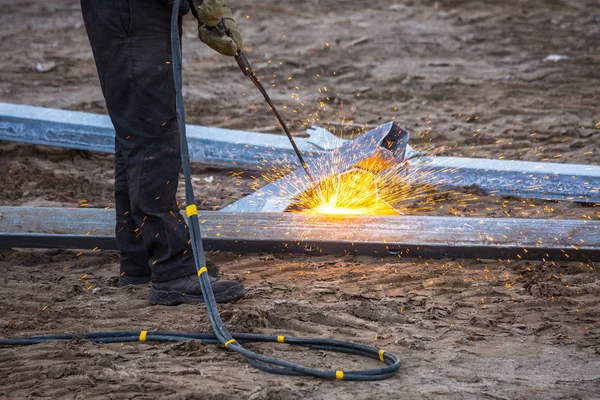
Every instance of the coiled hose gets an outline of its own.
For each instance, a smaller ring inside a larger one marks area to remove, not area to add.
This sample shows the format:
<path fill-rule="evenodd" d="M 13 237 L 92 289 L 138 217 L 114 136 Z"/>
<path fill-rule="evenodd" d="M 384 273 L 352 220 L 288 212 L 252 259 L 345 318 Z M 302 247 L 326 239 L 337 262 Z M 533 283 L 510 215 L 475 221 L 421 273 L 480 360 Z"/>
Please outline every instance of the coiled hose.
<path fill-rule="evenodd" d="M 176 108 L 181 144 L 181 153 L 185 183 L 186 208 L 193 252 L 199 279 L 209 317 L 214 333 L 190 333 L 139 331 L 93 332 L 73 334 L 39 336 L 24 338 L 0 338 L 0 345 L 27 345 L 53 341 L 68 341 L 77 338 L 83 338 L 93 342 L 114 343 L 133 342 L 137 341 L 176 342 L 196 339 L 205 344 L 222 344 L 229 350 L 243 355 L 252 366 L 267 372 L 295 376 L 309 376 L 332 379 L 359 381 L 370 381 L 387 379 L 396 374 L 402 364 L 398 357 L 375 347 L 344 341 L 315 338 L 301 338 L 285 336 L 276 336 L 257 334 L 229 333 L 221 320 L 211 287 L 206 267 L 197 211 L 191 180 L 189 153 L 186 135 L 185 117 L 182 90 L 182 70 L 181 47 L 179 36 L 178 13 L 181 0 L 175 0 L 172 12 L 171 25 L 171 44 L 173 68 L 176 93 Z M 380 368 L 350 371 L 337 370 L 333 371 L 316 369 L 283 360 L 265 356 L 246 349 L 243 344 L 258 342 L 287 343 L 322 350 L 348 353 L 378 360 L 386 365 Z"/>

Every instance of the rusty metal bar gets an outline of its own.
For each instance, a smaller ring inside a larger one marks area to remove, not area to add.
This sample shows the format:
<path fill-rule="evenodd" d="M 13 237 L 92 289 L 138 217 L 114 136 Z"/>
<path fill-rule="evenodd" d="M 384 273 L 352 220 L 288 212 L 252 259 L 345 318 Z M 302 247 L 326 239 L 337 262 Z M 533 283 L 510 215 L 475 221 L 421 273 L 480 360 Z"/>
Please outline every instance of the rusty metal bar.
<path fill-rule="evenodd" d="M 600 222 L 585 220 L 563 220 L 467 218 L 415 216 L 370 216 L 352 217 L 348 216 L 330 217 L 296 213 L 237 213 L 201 211 L 201 227 L 206 248 L 210 250 L 245 252 L 250 251 L 318 254 L 358 254 L 367 255 L 434 258 L 543 259 L 577 261 L 600 261 Z M 86 248 L 115 249 L 114 228 L 114 210 L 94 209 L 0 207 L 0 247 L 57 248 Z"/>

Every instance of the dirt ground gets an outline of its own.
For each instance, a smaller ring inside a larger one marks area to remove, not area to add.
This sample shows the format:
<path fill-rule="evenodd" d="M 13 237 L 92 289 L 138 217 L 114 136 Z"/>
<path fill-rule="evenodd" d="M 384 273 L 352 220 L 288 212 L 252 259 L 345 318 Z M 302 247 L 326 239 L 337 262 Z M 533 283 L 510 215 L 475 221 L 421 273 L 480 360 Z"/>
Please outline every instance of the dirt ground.
<path fill-rule="evenodd" d="M 0 349 L 0 398 L 349 399 L 393 398 L 600 399 L 600 277 L 594 264 L 475 260 L 441 260 L 219 253 L 212 255 L 225 277 L 243 280 L 248 292 L 247 299 L 219 307 L 229 330 L 346 339 L 382 347 L 401 356 L 404 366 L 394 379 L 373 383 L 335 382 L 274 376 L 254 370 L 241 358 L 216 347 L 194 343 L 99 345 L 82 341 Z M 600 3 L 591 0 L 485 1 L 318 1 L 237 0 L 230 2 L 245 38 L 246 51 L 296 133 L 315 123 L 346 136 L 394 119 L 412 131 L 411 144 L 435 154 L 589 164 L 597 164 L 600 147 Z M 203 307 L 184 305 L 172 308 L 148 306 L 147 287 L 117 289 L 118 257 L 112 252 L 0 249 L 0 336 L 124 329 L 207 331 L 211 328 Z M 3 0 L 0 18 L 0 101 L 106 113 L 77 0 Z M 104 207 L 112 205 L 112 156 L 0 142 L 0 205 L 71 207 Z M 184 53 L 186 114 L 189 123 L 276 133 L 280 132 L 268 109 L 231 60 L 212 53 L 195 38 L 194 20 L 188 16 L 185 21 Z M 443 214 L 600 219 L 599 207 L 487 197 L 465 205 L 458 192 L 449 197 Z M 262 185 L 256 174 L 194 167 L 195 187 L 202 209 L 218 209 Z M 363 359 L 283 346 L 255 346 L 265 353 L 328 369 L 364 367 Z"/>

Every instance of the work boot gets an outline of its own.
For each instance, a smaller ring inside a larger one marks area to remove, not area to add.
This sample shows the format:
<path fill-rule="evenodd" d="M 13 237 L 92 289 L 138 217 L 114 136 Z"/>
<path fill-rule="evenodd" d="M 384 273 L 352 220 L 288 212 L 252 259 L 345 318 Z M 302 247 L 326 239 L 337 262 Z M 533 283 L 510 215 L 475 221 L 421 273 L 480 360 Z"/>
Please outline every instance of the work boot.
<path fill-rule="evenodd" d="M 196 304 L 204 302 L 201 288 L 197 274 L 193 274 L 175 280 L 163 282 L 155 282 L 151 284 L 149 300 L 151 304 L 157 304 L 171 306 L 183 303 Z M 245 297 L 245 292 L 243 287 L 239 282 L 228 280 L 218 280 L 214 277 L 209 275 L 209 277 L 216 302 L 224 303 Z"/>
<path fill-rule="evenodd" d="M 121 275 L 118 280 L 118 287 L 120 288 L 130 286 L 141 285 L 150 282 L 152 276 L 133 276 Z M 219 267 L 213 262 L 206 259 L 206 265 L 209 275 L 213 276 L 219 276 L 220 272 Z"/>

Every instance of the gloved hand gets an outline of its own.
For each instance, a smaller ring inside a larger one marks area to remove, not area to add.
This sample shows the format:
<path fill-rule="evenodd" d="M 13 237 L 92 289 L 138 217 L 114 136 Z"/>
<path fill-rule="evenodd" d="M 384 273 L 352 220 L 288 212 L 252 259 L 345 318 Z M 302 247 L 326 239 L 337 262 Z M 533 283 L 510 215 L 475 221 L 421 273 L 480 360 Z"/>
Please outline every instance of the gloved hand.
<path fill-rule="evenodd" d="M 235 56 L 242 47 L 242 38 L 232 14 L 231 9 L 224 6 L 223 0 L 192 0 L 193 6 L 193 13 L 199 20 L 198 32 L 200 40 L 216 51 L 224 55 L 231 56 Z M 222 19 L 222 23 L 223 32 L 217 27 Z"/>

